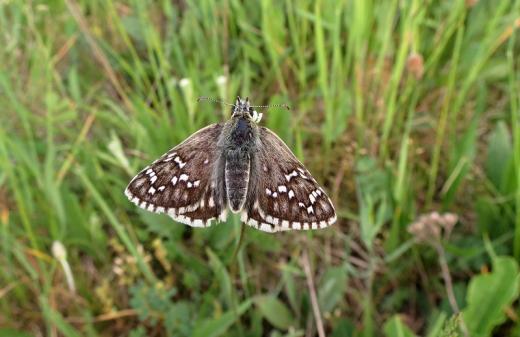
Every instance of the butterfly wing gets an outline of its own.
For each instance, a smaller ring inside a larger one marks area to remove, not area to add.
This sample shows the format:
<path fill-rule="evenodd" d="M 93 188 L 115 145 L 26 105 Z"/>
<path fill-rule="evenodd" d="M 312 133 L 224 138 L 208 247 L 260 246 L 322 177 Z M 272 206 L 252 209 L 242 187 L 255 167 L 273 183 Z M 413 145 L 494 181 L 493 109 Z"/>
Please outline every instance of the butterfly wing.
<path fill-rule="evenodd" d="M 170 150 L 134 177 L 125 190 L 126 196 L 136 205 L 146 210 L 158 213 L 166 213 L 176 221 L 195 227 L 202 227 L 209 226 L 214 219 L 225 220 L 226 216 L 221 194 L 216 192 L 217 187 L 213 179 L 217 173 L 216 167 L 218 160 L 217 142 L 224 124 L 219 123 L 210 125 L 196 132 L 179 145 Z"/>
<path fill-rule="evenodd" d="M 241 216 L 243 221 L 250 225 L 263 231 L 272 232 L 295 229 L 315 229 L 328 227 L 336 221 L 336 215 L 334 207 L 330 199 L 316 181 L 280 138 L 267 128 L 260 127 L 260 141 L 255 158 L 252 163 L 252 181 L 248 195 L 248 202 Z"/>

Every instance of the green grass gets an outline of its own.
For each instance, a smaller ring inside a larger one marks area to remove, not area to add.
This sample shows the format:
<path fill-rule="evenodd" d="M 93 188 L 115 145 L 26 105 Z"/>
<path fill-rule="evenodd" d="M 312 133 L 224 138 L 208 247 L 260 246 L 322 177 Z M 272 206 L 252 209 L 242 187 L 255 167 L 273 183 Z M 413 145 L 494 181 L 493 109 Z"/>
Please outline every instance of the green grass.
<path fill-rule="evenodd" d="M 0 310 L 0 335 L 99 336 L 125 335 L 210 336 L 314 336 L 318 330 L 308 282 L 313 282 L 323 328 L 329 336 L 465 336 L 512 336 L 520 333 L 518 294 L 520 242 L 520 1 L 424 1 L 414 0 L 362 1 L 239 1 L 235 0 L 171 1 L 8 1 L 0 1 Z M 226 108 L 195 102 L 199 95 L 232 101 L 237 95 L 248 96 L 257 104 L 289 103 L 291 110 L 273 109 L 266 111 L 262 122 L 283 138 L 333 198 L 340 219 L 328 230 L 268 235 L 248 227 L 236 260 L 232 257 L 241 231 L 238 219 L 203 230 L 195 230 L 135 208 L 122 193 L 129 180 L 141 168 L 203 126 L 230 116 Z M 421 231 L 440 230 L 423 238 L 408 227 L 420 217 L 433 211 L 458 215 L 458 222 L 453 229 L 430 214 Z M 50 248 L 56 239 L 65 245 L 77 292 L 69 291 L 62 266 Z"/>

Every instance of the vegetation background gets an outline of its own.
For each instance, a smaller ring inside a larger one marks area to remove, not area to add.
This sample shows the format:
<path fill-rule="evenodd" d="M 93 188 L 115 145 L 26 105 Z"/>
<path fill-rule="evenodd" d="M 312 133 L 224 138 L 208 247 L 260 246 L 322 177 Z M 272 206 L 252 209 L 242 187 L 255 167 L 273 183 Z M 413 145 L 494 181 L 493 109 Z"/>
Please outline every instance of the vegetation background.
<path fill-rule="evenodd" d="M 398 0 L 292 1 L 184 0 L 28 1 L 0 0 L 0 336 L 317 336 L 520 336 L 519 274 L 520 232 L 520 0 Z M 339 223 L 326 230 L 269 235 L 247 227 L 241 250 L 232 258 L 241 230 L 237 219 L 199 231 L 135 208 L 123 194 L 124 187 L 137 171 L 202 126 L 227 118 L 230 112 L 216 105 L 196 103 L 198 95 L 214 96 L 231 102 L 237 94 L 251 97 L 256 104 L 289 103 L 293 110 L 273 109 L 266 112 L 262 122 L 280 135 L 328 191 L 338 209 Z"/>

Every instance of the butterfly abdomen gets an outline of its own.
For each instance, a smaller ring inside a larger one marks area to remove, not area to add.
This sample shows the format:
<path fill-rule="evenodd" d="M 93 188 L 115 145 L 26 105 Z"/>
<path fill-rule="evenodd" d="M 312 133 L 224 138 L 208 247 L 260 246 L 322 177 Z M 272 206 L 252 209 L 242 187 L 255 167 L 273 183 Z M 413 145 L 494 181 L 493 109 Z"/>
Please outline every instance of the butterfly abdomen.
<path fill-rule="evenodd" d="M 249 182 L 250 170 L 250 161 L 249 154 L 240 150 L 230 150 L 226 156 L 225 173 L 225 177 L 226 193 L 230 209 L 234 212 L 238 212 L 242 209 L 246 199 Z"/>

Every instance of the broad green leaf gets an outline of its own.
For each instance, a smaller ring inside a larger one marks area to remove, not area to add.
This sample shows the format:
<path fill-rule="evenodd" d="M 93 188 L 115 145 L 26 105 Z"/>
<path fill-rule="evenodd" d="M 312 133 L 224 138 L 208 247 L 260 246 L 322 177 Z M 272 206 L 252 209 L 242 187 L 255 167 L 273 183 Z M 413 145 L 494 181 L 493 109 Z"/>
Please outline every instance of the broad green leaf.
<path fill-rule="evenodd" d="M 403 323 L 398 315 L 395 315 L 391 318 L 384 324 L 383 329 L 386 337 L 415 337 L 416 335 Z"/>
<path fill-rule="evenodd" d="M 491 135 L 489 141 L 487 157 L 485 164 L 485 168 L 486 174 L 496 187 L 500 188 L 504 173 L 512 154 L 512 146 L 509 132 L 504 122 L 498 122 L 495 129 Z"/>
<path fill-rule="evenodd" d="M 193 332 L 193 337 L 217 337 L 223 335 L 231 326 L 242 314 L 248 310 L 252 303 L 252 300 L 246 300 L 235 309 L 237 310 L 230 310 L 216 318 L 206 320 L 196 325 L 196 327 Z"/>
<path fill-rule="evenodd" d="M 463 311 L 463 319 L 472 337 L 485 337 L 490 336 L 493 328 L 506 320 L 505 308 L 513 302 L 518 296 L 518 290 L 520 278 L 518 266 L 515 260 L 510 257 L 496 257 L 493 261 L 493 269 L 491 273 L 482 275 L 475 276 L 470 282 L 467 294 L 467 306 Z"/>
<path fill-rule="evenodd" d="M 318 297 L 320 308 L 323 312 L 329 312 L 333 310 L 336 306 L 343 298 L 347 283 L 347 270 L 343 267 L 331 267 L 326 270 L 323 276 L 320 281 L 318 292 Z"/>
<path fill-rule="evenodd" d="M 265 295 L 263 296 L 258 296 L 255 300 L 255 302 L 258 307 L 260 312 L 267 321 L 277 328 L 286 330 L 290 327 L 295 326 L 295 322 L 293 317 L 291 313 L 284 303 L 279 300 L 273 295 Z"/>

